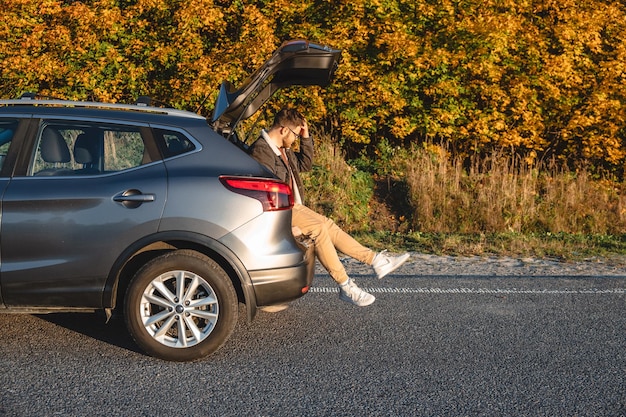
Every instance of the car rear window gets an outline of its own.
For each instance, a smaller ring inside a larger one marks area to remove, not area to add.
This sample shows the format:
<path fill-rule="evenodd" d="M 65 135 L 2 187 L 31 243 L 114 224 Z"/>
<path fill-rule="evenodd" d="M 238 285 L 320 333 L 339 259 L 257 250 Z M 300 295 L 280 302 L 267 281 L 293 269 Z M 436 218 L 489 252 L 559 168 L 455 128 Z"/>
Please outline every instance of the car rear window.
<path fill-rule="evenodd" d="M 180 132 L 170 130 L 155 128 L 153 131 L 156 137 L 157 141 L 164 145 L 164 157 L 170 157 L 186 153 L 195 150 L 195 145 L 185 135 Z"/>

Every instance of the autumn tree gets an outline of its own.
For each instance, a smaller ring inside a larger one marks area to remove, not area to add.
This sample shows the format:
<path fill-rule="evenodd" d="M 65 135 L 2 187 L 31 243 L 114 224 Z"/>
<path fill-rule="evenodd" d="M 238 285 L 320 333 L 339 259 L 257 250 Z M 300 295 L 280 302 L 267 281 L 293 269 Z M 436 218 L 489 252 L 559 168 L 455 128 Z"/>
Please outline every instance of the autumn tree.
<path fill-rule="evenodd" d="M 581 162 L 622 175 L 626 161 L 626 6 L 620 1 L 528 0 L 307 0 L 295 3 L 284 0 L 249 1 L 187 0 L 0 0 L 3 16 L 0 28 L 0 95 L 7 99 L 28 91 L 65 98 L 130 102 L 145 94 L 174 106 L 210 115 L 219 84 L 226 79 L 236 85 L 259 66 L 284 39 L 303 38 L 344 50 L 335 82 L 323 91 L 312 89 L 287 91 L 285 97 L 297 100 L 352 155 L 370 152 L 383 139 L 395 147 L 424 142 L 442 143 L 461 156 L 506 149 L 529 160 L 555 157 L 573 165 Z"/>

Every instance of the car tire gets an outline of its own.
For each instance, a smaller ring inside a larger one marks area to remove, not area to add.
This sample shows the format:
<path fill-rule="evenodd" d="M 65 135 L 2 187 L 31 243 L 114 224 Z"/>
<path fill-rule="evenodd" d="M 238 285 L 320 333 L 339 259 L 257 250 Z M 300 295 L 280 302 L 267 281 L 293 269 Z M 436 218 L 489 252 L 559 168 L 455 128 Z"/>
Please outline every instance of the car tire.
<path fill-rule="evenodd" d="M 176 250 L 155 258 L 142 267 L 132 279 L 126 292 L 124 308 L 126 324 L 129 332 L 139 347 L 150 355 L 166 360 L 175 361 L 193 361 L 204 357 L 216 351 L 227 341 L 234 329 L 238 319 L 238 299 L 232 283 L 228 275 L 218 263 L 206 256 L 191 250 Z"/>

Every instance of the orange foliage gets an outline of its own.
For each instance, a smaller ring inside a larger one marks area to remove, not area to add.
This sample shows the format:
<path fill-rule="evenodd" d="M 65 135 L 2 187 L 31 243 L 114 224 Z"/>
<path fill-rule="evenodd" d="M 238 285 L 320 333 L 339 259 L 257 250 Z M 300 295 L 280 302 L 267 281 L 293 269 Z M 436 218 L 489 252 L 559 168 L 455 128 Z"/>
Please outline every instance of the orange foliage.
<path fill-rule="evenodd" d="M 0 95 L 8 99 L 29 90 L 63 98 L 131 101 L 144 94 L 173 105 L 210 114 L 219 83 L 226 78 L 236 85 L 260 65 L 285 39 L 306 38 L 344 50 L 335 83 L 322 92 L 317 89 L 285 93 L 309 107 L 309 113 L 350 151 L 357 151 L 384 138 L 392 144 L 428 141 L 447 143 L 462 156 L 507 147 L 528 160 L 553 157 L 574 163 L 582 162 L 623 175 L 626 157 L 626 6 L 621 1 L 593 0 L 582 2 L 574 0 L 341 0 L 267 1 L 180 0 L 0 0 L 4 15 L 0 31 Z"/>

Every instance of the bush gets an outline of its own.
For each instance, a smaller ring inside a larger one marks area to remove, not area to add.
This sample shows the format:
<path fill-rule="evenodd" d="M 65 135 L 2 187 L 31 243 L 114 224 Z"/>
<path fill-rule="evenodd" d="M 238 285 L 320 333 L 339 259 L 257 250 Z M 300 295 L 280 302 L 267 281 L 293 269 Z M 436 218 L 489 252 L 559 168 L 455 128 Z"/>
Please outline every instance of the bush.
<path fill-rule="evenodd" d="M 339 146 L 333 143 L 327 135 L 320 135 L 315 143 L 316 149 L 315 164 L 311 172 L 301 174 L 306 192 L 306 203 L 310 208 L 331 218 L 347 232 L 359 230 L 369 230 L 369 206 L 373 196 L 373 181 L 370 175 L 347 164 Z"/>

